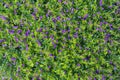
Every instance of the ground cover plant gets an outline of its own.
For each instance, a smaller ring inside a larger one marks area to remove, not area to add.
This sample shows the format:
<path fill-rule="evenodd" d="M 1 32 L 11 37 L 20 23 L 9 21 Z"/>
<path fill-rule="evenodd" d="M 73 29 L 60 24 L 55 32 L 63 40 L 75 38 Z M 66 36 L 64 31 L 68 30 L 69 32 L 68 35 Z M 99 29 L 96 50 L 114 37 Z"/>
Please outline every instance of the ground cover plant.
<path fill-rule="evenodd" d="M 0 80 L 120 80 L 120 23 L 120 0 L 0 0 Z"/>

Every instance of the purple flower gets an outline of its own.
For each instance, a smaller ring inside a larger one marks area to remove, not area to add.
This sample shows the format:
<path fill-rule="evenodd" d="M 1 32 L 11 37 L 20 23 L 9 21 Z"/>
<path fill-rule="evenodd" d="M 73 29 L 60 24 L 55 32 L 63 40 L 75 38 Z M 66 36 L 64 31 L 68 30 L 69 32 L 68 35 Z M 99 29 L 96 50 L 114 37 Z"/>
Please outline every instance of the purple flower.
<path fill-rule="evenodd" d="M 31 57 L 29 55 L 28 60 L 31 60 Z"/>
<path fill-rule="evenodd" d="M 80 29 L 78 28 L 74 29 L 77 31 Z"/>
<path fill-rule="evenodd" d="M 11 60 L 14 61 L 17 59 L 14 57 L 12 57 Z"/>
<path fill-rule="evenodd" d="M 104 23 L 100 22 L 100 26 L 104 25 L 102 24 Z"/>
<path fill-rule="evenodd" d="M 16 37 L 14 37 L 16 41 L 17 42 L 18 42 L 18 38 Z"/>
<path fill-rule="evenodd" d="M 102 16 L 99 17 L 102 18 Z"/>
<path fill-rule="evenodd" d="M 112 61 L 109 62 L 110 65 L 114 65 Z"/>
<path fill-rule="evenodd" d="M 104 22 L 104 24 L 108 24 L 108 22 Z"/>
<path fill-rule="evenodd" d="M 107 34 L 106 33 L 105 38 L 106 43 L 109 39 L 110 38 L 110 34 Z"/>
<path fill-rule="evenodd" d="M 52 44 L 54 45 L 54 49 L 55 48 L 58 46 L 56 44 Z"/>
<path fill-rule="evenodd" d="M 102 80 L 106 80 L 105 76 L 103 74 L 102 79 Z"/>
<path fill-rule="evenodd" d="M 42 32 L 43 30 L 41 27 L 38 31 L 37 29 L 38 32 Z"/>
<path fill-rule="evenodd" d="M 24 65 L 26 64 L 22 64 L 22 67 L 26 66 Z"/>
<path fill-rule="evenodd" d="M 97 12 L 97 14 L 100 14 L 100 12 Z"/>
<path fill-rule="evenodd" d="M 13 26 L 13 28 L 17 29 L 19 27 L 17 26 Z"/>
<path fill-rule="evenodd" d="M 14 30 L 9 30 L 10 35 L 11 34 L 14 34 Z"/>
<path fill-rule="evenodd" d="M 25 32 L 25 36 L 28 36 L 30 34 L 30 30 L 27 30 L 26 34 Z"/>
<path fill-rule="evenodd" d="M 54 40 L 54 36 L 52 35 L 49 37 L 53 40 Z"/>
<path fill-rule="evenodd" d="M 0 39 L 0 43 L 4 42 L 4 40 L 2 39 Z"/>
<path fill-rule="evenodd" d="M 76 33 L 73 35 L 75 39 L 76 38 L 78 37 L 78 33 Z"/>
<path fill-rule="evenodd" d="M 0 14 L 0 18 L 3 20 L 4 20 L 8 19 L 4 16 L 1 16 Z"/>
<path fill-rule="evenodd" d="M 65 2 L 64 0 L 64 4 L 67 4 L 66 0 Z"/>
<path fill-rule="evenodd" d="M 95 77 L 94 80 L 97 80 Z"/>
<path fill-rule="evenodd" d="M 26 49 L 28 52 L 28 44 L 26 44 Z"/>
<path fill-rule="evenodd" d="M 57 20 L 54 18 L 52 18 L 52 21 L 55 23 Z"/>
<path fill-rule="evenodd" d="M 58 50 L 58 52 L 62 52 L 62 50 Z"/>
<path fill-rule="evenodd" d="M 47 34 L 50 32 L 45 32 Z"/>
<path fill-rule="evenodd" d="M 59 16 L 55 19 L 60 20 L 61 17 Z"/>
<path fill-rule="evenodd" d="M 57 1 L 61 3 L 62 1 L 63 0 L 59 0 Z"/>
<path fill-rule="evenodd" d="M 103 10 L 104 10 L 103 6 L 102 9 Z"/>
<path fill-rule="evenodd" d="M 52 57 L 54 55 L 52 54 L 48 55 Z"/>
<path fill-rule="evenodd" d="M 71 38 L 68 34 L 68 40 L 72 39 Z"/>
<path fill-rule="evenodd" d="M 32 15 L 36 21 L 37 18 L 35 13 L 32 13 Z"/>
<path fill-rule="evenodd" d="M 47 17 L 50 15 L 47 13 L 46 16 Z"/>
<path fill-rule="evenodd" d="M 23 30 L 18 30 L 17 32 L 19 35 L 22 31 Z"/>
<path fill-rule="evenodd" d="M 109 6 L 107 7 L 111 9 L 112 7 L 113 6 Z"/>
<path fill-rule="evenodd" d="M 84 19 L 85 21 L 88 16 L 88 14 L 86 14 L 83 19 Z"/>
<path fill-rule="evenodd" d="M 13 80 L 11 77 L 10 80 Z"/>
<path fill-rule="evenodd" d="M 40 47 L 41 45 L 41 43 L 38 39 L 37 42 Z"/>
<path fill-rule="evenodd" d="M 90 56 L 88 56 L 84 59 L 87 60 L 88 60 L 92 57 Z"/>
<path fill-rule="evenodd" d="M 41 15 L 40 17 L 41 21 L 43 17 Z"/>
<path fill-rule="evenodd" d="M 40 63 L 36 62 L 36 66 L 37 65 Z"/>
<path fill-rule="evenodd" d="M 99 70 L 96 70 L 96 74 L 99 74 Z"/>
<path fill-rule="evenodd" d="M 80 66 L 79 62 L 77 65 L 78 66 Z"/>
<path fill-rule="evenodd" d="M 66 31 L 70 32 L 72 30 L 69 29 Z"/>
<path fill-rule="evenodd" d="M 63 35 L 66 31 L 67 30 L 62 30 Z"/>
<path fill-rule="evenodd" d="M 109 50 L 106 52 L 111 53 L 111 51 Z"/>
<path fill-rule="evenodd" d="M 67 20 L 70 20 L 72 18 L 67 18 Z"/>
<path fill-rule="evenodd" d="M 100 0 L 99 3 L 100 6 L 102 6 L 102 0 Z"/>
<path fill-rule="evenodd" d="M 110 30 L 113 30 L 112 24 L 108 25 L 110 26 Z"/>

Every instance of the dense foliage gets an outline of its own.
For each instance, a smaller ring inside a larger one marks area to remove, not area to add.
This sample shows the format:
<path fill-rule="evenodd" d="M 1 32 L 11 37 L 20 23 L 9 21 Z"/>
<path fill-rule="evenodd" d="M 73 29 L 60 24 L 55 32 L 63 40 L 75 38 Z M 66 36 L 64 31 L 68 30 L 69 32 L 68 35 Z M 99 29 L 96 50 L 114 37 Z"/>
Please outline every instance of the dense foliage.
<path fill-rule="evenodd" d="M 120 20 L 120 2 L 117 0 L 0 0 L 0 80 L 119 80 L 120 78 Z"/>

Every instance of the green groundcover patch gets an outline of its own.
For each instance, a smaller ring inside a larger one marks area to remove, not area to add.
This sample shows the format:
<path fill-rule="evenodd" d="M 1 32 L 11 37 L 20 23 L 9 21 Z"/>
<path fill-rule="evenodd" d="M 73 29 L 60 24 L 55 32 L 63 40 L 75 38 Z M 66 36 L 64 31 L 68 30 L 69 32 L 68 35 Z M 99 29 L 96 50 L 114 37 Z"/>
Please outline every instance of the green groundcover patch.
<path fill-rule="evenodd" d="M 0 0 L 0 80 L 120 80 L 120 0 Z"/>

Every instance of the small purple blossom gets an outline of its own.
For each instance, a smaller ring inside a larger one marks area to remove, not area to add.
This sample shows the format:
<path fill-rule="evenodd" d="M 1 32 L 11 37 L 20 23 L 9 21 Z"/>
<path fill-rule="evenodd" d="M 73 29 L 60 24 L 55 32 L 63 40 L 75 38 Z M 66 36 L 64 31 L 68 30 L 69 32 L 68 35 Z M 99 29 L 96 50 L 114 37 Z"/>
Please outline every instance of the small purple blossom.
<path fill-rule="evenodd" d="M 28 51 L 28 44 L 26 44 L 26 51 Z"/>
<path fill-rule="evenodd" d="M 41 43 L 38 39 L 37 42 L 40 47 L 41 45 Z"/>
<path fill-rule="evenodd" d="M 42 18 L 44 17 L 40 16 L 40 20 L 42 20 Z"/>
<path fill-rule="evenodd" d="M 67 30 L 62 30 L 63 35 L 66 31 Z"/>
<path fill-rule="evenodd" d="M 19 35 L 22 31 L 23 30 L 18 30 L 17 32 Z"/>
<path fill-rule="evenodd" d="M 102 18 L 102 16 L 99 17 Z"/>
<path fill-rule="evenodd" d="M 14 34 L 15 31 L 13 30 L 9 30 L 10 35 L 11 34 Z"/>
<path fill-rule="evenodd" d="M 106 43 L 109 39 L 111 35 L 110 34 L 107 34 L 106 33 L 105 38 Z"/>
<path fill-rule="evenodd" d="M 54 18 L 52 18 L 52 20 L 55 24 L 57 20 Z"/>
<path fill-rule="evenodd" d="M 73 35 L 75 39 L 76 38 L 78 37 L 78 33 L 76 33 Z"/>
<path fill-rule="evenodd" d="M 112 24 L 108 25 L 110 26 L 110 30 L 113 30 Z"/>
<path fill-rule="evenodd" d="M 78 28 L 74 29 L 77 31 L 80 29 Z"/>
<path fill-rule="evenodd" d="M 104 5 L 102 4 L 102 0 L 100 0 L 99 3 L 100 6 Z"/>
<path fill-rule="evenodd" d="M 49 37 L 53 40 L 54 40 L 54 36 L 52 35 Z"/>
<path fill-rule="evenodd" d="M 62 1 L 63 0 L 59 0 L 57 1 L 61 3 Z"/>
<path fill-rule="evenodd" d="M 88 14 L 86 14 L 83 19 L 86 20 L 88 16 Z"/>
<path fill-rule="evenodd" d="M 96 70 L 96 74 L 99 74 L 99 70 Z"/>
<path fill-rule="evenodd" d="M 104 22 L 104 24 L 108 24 L 108 22 Z"/>
<path fill-rule="evenodd" d="M 25 36 L 28 36 L 30 34 L 30 30 L 27 30 L 26 34 L 25 32 Z"/>
<path fill-rule="evenodd" d="M 14 57 L 11 58 L 12 61 L 16 61 L 16 58 Z"/>
<path fill-rule="evenodd" d="M 92 56 L 88 56 L 83 60 L 89 60 L 91 57 Z"/>
<path fill-rule="evenodd" d="M 102 24 L 104 23 L 100 22 L 100 26 L 104 25 Z"/>
<path fill-rule="evenodd" d="M 80 66 L 79 62 L 77 65 L 78 66 Z"/>
<path fill-rule="evenodd" d="M 106 78 L 103 74 L 102 79 L 102 80 L 106 80 Z"/>
<path fill-rule="evenodd" d="M 58 52 L 62 52 L 62 50 L 58 50 Z"/>
<path fill-rule="evenodd" d="M 52 57 L 54 55 L 52 54 L 48 55 Z"/>
<path fill-rule="evenodd" d="M 31 60 L 31 57 L 29 55 L 28 60 Z"/>
<path fill-rule="evenodd" d="M 50 15 L 47 13 L 46 16 L 47 17 Z"/>
<path fill-rule="evenodd" d="M 50 69 L 51 67 L 49 64 L 48 68 Z"/>
<path fill-rule="evenodd" d="M 70 20 L 72 18 L 67 18 L 67 20 Z"/>
<path fill-rule="evenodd" d="M 0 18 L 3 20 L 4 20 L 8 19 L 4 16 L 1 16 L 0 14 Z"/>
<path fill-rule="evenodd" d="M 16 41 L 17 42 L 18 42 L 18 38 L 16 37 L 14 37 Z"/>
<path fill-rule="evenodd" d="M 4 40 L 2 39 L 0 39 L 0 43 L 4 42 Z"/>
<path fill-rule="evenodd" d="M 95 77 L 94 80 L 97 80 Z"/>
<path fill-rule="evenodd" d="M 56 44 L 52 44 L 54 45 L 54 49 L 55 48 L 58 46 Z"/>
<path fill-rule="evenodd" d="M 43 28 L 40 28 L 40 29 L 36 31 L 41 32 L 43 31 Z"/>
<path fill-rule="evenodd" d="M 19 27 L 17 26 L 13 26 L 13 28 L 17 29 Z"/>
<path fill-rule="evenodd" d="M 60 20 L 61 17 L 59 16 L 55 19 Z"/>
<path fill-rule="evenodd" d="M 64 4 L 67 4 L 66 0 L 65 2 L 64 0 Z"/>

